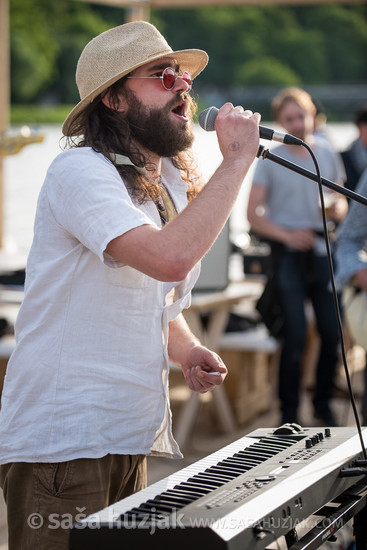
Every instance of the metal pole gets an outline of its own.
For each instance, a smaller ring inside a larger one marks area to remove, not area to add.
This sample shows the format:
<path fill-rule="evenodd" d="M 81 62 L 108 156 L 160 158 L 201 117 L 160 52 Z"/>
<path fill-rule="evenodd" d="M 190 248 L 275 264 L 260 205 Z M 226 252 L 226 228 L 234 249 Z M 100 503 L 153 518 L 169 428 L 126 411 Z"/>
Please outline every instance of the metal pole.
<path fill-rule="evenodd" d="M 150 21 L 150 6 L 149 2 L 136 2 L 135 4 L 130 6 L 126 8 L 125 22 L 142 21 Z"/>
<path fill-rule="evenodd" d="M 10 101 L 10 87 L 9 54 L 9 0 L 0 0 L 0 136 L 8 126 L 9 107 Z M 4 180 L 3 176 L 4 172 L 3 156 L 0 156 L 0 248 L 4 247 L 3 246 L 4 204 Z"/>

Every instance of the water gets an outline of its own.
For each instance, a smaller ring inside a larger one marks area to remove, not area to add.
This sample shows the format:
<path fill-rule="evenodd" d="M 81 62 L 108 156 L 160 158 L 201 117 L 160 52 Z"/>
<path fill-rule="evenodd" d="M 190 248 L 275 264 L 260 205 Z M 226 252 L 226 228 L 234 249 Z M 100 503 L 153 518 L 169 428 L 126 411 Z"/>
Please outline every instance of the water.
<path fill-rule="evenodd" d="M 55 156 L 60 153 L 62 149 L 59 142 L 62 135 L 60 126 L 49 126 L 44 128 L 45 139 L 42 143 L 25 146 L 18 154 L 8 156 L 4 158 L 4 250 L 7 255 L 16 257 L 20 263 L 24 263 L 32 241 L 33 233 L 33 224 L 38 195 L 49 165 Z M 194 150 L 199 162 L 200 168 L 205 178 L 209 178 L 221 161 L 221 155 L 218 145 L 215 132 L 206 132 L 196 126 Z M 244 231 L 249 227 L 246 218 L 246 210 L 249 187 L 254 164 L 244 182 L 244 184 L 231 217 L 231 232 L 235 235 Z M 357 132 L 354 124 L 330 124 L 327 128 L 328 136 L 337 150 L 345 149 L 355 139 Z M 262 142 L 267 148 L 271 148 L 272 142 Z M 274 127 L 271 123 L 263 123 L 267 126 Z"/>

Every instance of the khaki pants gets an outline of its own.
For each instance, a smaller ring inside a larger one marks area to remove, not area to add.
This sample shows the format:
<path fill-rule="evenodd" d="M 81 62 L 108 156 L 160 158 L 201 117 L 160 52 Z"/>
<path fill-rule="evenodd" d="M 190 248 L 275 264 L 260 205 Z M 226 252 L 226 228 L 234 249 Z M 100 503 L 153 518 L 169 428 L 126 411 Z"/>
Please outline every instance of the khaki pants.
<path fill-rule="evenodd" d="M 118 501 L 146 486 L 146 458 L 142 455 L 108 455 L 99 459 L 80 459 L 59 463 L 12 463 L 0 466 L 0 485 L 3 489 L 4 497 L 7 504 L 9 540 L 9 550 L 68 550 L 69 530 L 73 523 Z"/>

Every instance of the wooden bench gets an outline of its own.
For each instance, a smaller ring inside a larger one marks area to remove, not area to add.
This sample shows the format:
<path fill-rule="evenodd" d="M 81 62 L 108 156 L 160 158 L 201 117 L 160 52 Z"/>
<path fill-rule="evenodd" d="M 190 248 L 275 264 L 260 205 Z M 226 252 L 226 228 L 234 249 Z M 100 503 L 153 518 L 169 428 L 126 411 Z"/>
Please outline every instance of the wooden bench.
<path fill-rule="evenodd" d="M 235 417 L 236 423 L 243 424 L 250 421 L 259 414 L 268 410 L 271 404 L 274 394 L 274 386 L 276 379 L 276 368 L 279 345 L 275 339 L 269 336 L 266 329 L 262 325 L 257 328 L 241 332 L 225 333 L 221 336 L 219 353 L 229 370 L 223 386 L 204 394 L 196 394 L 190 391 L 186 384 L 180 368 L 174 365 L 170 365 L 170 393 L 172 405 L 179 404 L 179 409 L 174 419 L 174 436 L 180 446 L 184 448 L 189 439 L 199 413 L 200 402 L 212 402 L 214 397 L 219 398 L 218 389 L 225 393 Z M 220 402 L 215 405 L 215 411 L 221 412 Z M 213 392 L 217 392 L 216 397 Z"/>
<path fill-rule="evenodd" d="M 277 376 L 276 371 L 280 345 L 277 340 L 269 335 L 265 326 L 259 325 L 258 327 L 241 332 L 226 333 L 222 336 L 219 350 L 219 354 L 228 368 L 229 373 L 225 380 L 224 385 L 239 424 L 244 424 L 250 421 L 259 414 L 268 411 L 275 396 L 274 388 L 277 382 Z"/>

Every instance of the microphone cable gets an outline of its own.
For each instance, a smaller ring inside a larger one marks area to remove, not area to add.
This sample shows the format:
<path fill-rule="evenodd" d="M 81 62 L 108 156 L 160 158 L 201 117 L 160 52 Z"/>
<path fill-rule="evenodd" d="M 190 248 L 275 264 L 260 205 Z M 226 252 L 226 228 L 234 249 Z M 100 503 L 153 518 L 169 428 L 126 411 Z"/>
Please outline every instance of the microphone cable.
<path fill-rule="evenodd" d="M 326 246 L 335 313 L 340 339 L 341 352 L 348 390 L 358 433 L 362 449 L 364 460 L 367 460 L 367 452 L 363 440 L 361 426 L 353 392 L 352 385 L 347 362 L 343 330 L 339 305 L 334 276 L 334 271 L 328 232 L 323 191 L 323 180 L 317 160 L 311 148 L 304 141 L 289 134 L 282 134 L 271 129 L 259 126 L 260 138 L 278 141 L 291 145 L 297 145 L 305 147 L 309 153 L 315 166 L 316 174 L 308 173 L 306 176 L 317 182 L 319 191 L 323 228 L 325 242 Z M 215 121 L 219 110 L 213 106 L 199 113 L 199 123 L 202 128 L 207 131 L 211 131 L 215 130 Z M 269 155 L 269 150 L 264 151 L 264 147 L 260 145 L 257 155 L 259 157 L 267 158 L 305 175 L 305 171 L 300 167 L 273 155 Z M 354 193 L 348 197 L 367 205 L 366 199 Z M 332 188 L 339 187 L 331 182 L 324 180 L 327 185 Z"/>
<path fill-rule="evenodd" d="M 334 271 L 329 237 L 328 235 L 327 222 L 322 184 L 322 180 L 319 166 L 315 155 L 311 148 L 306 143 L 302 141 L 302 145 L 306 148 L 310 155 L 315 166 L 320 199 L 324 236 L 326 246 L 332 292 L 337 323 L 340 338 L 341 352 L 348 389 L 354 416 L 363 454 L 365 461 L 367 458 L 367 454 L 363 439 L 360 421 L 357 409 L 353 392 L 352 385 L 347 362 L 344 337 L 338 298 L 337 293 L 334 276 Z"/>

